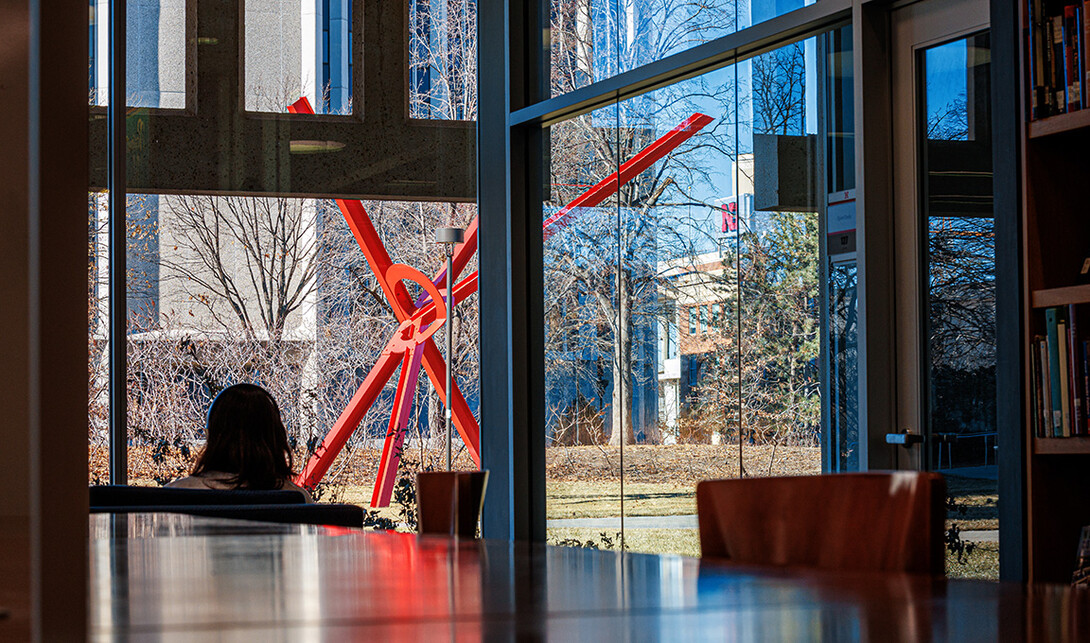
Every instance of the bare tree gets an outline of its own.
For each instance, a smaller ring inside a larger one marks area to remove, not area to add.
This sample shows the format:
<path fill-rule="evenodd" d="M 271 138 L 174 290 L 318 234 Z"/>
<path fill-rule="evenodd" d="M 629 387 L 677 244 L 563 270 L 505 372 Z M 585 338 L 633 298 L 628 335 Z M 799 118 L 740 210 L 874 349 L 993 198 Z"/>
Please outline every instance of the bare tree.
<path fill-rule="evenodd" d="M 169 273 L 166 279 L 178 282 L 185 293 L 204 308 L 219 325 L 227 329 L 236 324 L 250 340 L 261 336 L 275 342 L 282 338 L 289 315 L 302 306 L 315 287 L 317 242 L 316 229 L 316 209 L 313 204 L 299 199 L 247 197 L 180 196 L 167 199 L 163 226 L 174 246 L 161 259 Z"/>
<path fill-rule="evenodd" d="M 414 0 L 410 5 L 410 19 L 412 26 L 409 43 L 411 84 L 410 113 L 411 117 L 449 120 L 475 120 L 477 112 L 477 57 L 476 0 Z"/>

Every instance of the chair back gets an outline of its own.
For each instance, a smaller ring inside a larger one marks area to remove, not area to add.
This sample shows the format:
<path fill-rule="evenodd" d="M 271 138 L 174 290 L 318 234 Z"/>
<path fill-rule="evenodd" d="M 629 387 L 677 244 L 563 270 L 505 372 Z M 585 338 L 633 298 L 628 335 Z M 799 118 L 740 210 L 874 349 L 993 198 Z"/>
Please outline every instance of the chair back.
<path fill-rule="evenodd" d="M 877 473 L 870 472 L 813 476 L 706 481 L 698 483 L 696 495 L 702 557 L 728 560 L 742 564 L 810 567 L 827 569 L 925 573 L 935 575 L 944 574 L 945 482 L 940 475 L 933 473 L 899 472 Z"/>
<path fill-rule="evenodd" d="M 199 505 L 298 504 L 305 503 L 306 499 L 302 493 L 293 489 L 267 490 L 229 490 L 195 489 L 164 487 L 145 487 L 120 485 L 89 486 L 89 506 L 94 507 L 159 506 Z"/>
<path fill-rule="evenodd" d="M 476 538 L 488 477 L 488 471 L 426 472 L 417 474 L 418 532 L 422 534 L 437 534 L 467 538 Z"/>
<path fill-rule="evenodd" d="M 102 507 L 91 507 L 90 513 L 176 513 L 214 517 L 279 523 L 325 525 L 362 528 L 364 519 L 364 510 L 358 506 L 347 504 L 297 504 L 195 505 L 190 504 L 176 505 L 162 505 Z"/>

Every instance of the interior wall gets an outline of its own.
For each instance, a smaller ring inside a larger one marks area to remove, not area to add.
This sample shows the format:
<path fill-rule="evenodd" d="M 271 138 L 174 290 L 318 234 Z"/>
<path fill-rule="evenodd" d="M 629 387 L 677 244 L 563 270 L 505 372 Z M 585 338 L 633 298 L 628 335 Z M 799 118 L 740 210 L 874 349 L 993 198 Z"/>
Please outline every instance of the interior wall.
<path fill-rule="evenodd" d="M 55 0 L 5 0 L 0 5 L 0 89 L 0 138 L 5 144 L 0 159 L 0 275 L 0 406 L 4 414 L 0 427 L 0 571 L 0 603 L 12 610 L 9 618 L 0 621 L 0 639 L 80 640 L 86 637 L 87 519 L 87 163 L 87 15 Z"/>

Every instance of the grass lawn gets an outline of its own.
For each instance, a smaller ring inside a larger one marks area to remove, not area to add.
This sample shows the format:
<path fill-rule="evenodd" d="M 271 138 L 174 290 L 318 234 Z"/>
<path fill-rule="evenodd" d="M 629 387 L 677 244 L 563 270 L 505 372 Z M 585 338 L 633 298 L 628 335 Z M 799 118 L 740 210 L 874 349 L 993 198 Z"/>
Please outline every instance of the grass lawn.
<path fill-rule="evenodd" d="M 628 551 L 643 553 L 674 554 L 695 557 L 700 555 L 699 539 L 697 530 L 681 529 L 627 529 L 625 536 L 625 544 Z M 549 528 L 547 532 L 547 544 L 578 546 L 573 541 L 578 541 L 596 548 L 616 550 L 620 549 L 620 533 L 600 529 L 578 528 Z"/>
<path fill-rule="evenodd" d="M 619 516 L 621 512 L 620 495 L 620 484 L 616 481 L 604 481 L 600 482 L 582 481 L 575 482 L 546 480 L 546 509 L 547 519 L 575 518 L 599 518 Z M 680 485 L 651 483 L 629 483 L 624 485 L 624 515 L 629 516 L 654 516 L 687 515 L 696 513 L 694 488 Z"/>
<path fill-rule="evenodd" d="M 322 497 L 321 502 L 340 502 L 358 505 L 368 512 L 374 512 L 381 516 L 394 520 L 400 523 L 402 519 L 401 513 L 402 506 L 393 502 L 388 507 L 372 510 L 370 506 L 371 496 L 373 489 L 371 485 L 346 485 L 335 488 L 332 497 Z"/>
<path fill-rule="evenodd" d="M 951 578 L 963 578 L 993 580 L 999 580 L 999 543 L 980 543 L 975 548 L 972 554 L 965 558 L 962 563 L 958 563 L 956 555 L 947 552 L 946 566 L 947 576 Z"/>
<path fill-rule="evenodd" d="M 946 475 L 947 492 L 953 497 L 955 508 L 948 510 L 947 523 L 957 523 L 962 530 L 998 530 L 998 494 L 997 481 L 969 478 L 953 475 Z"/>

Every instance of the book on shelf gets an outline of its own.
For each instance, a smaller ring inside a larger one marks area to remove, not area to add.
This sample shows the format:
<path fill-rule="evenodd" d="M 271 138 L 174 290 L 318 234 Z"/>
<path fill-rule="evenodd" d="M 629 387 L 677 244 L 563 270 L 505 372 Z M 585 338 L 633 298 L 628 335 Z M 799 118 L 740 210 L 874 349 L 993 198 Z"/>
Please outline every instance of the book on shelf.
<path fill-rule="evenodd" d="M 1049 432 L 1053 437 L 1062 437 L 1062 409 L 1060 381 L 1061 377 L 1060 373 L 1058 324 L 1059 308 L 1049 308 L 1045 310 L 1047 351 L 1046 356 L 1049 371 L 1050 411 L 1050 419 L 1051 428 Z"/>
<path fill-rule="evenodd" d="M 1038 421 L 1037 432 L 1038 437 L 1052 437 L 1052 380 L 1049 376 L 1049 343 L 1042 334 L 1035 338 L 1037 342 L 1038 384 L 1039 388 L 1036 396 L 1040 402 L 1038 409 Z"/>
<path fill-rule="evenodd" d="M 1030 348 L 1030 363 L 1032 392 L 1031 401 L 1032 430 L 1036 437 L 1053 438 L 1070 437 L 1090 434 L 1090 340 L 1082 339 L 1076 305 L 1049 308 L 1045 310 L 1045 335 L 1034 335 Z"/>
<path fill-rule="evenodd" d="M 1081 18 L 1081 7 L 1076 4 L 1067 4 L 1063 10 L 1062 33 L 1062 43 L 1064 55 L 1064 83 L 1066 102 L 1066 111 L 1076 111 L 1082 107 L 1080 84 L 1082 69 L 1080 53 L 1080 36 L 1082 31 Z"/>
<path fill-rule="evenodd" d="M 1028 109 L 1031 119 L 1035 120 L 1090 107 L 1090 97 L 1086 96 L 1090 87 L 1090 63 L 1087 59 L 1087 45 L 1090 41 L 1090 26 L 1086 17 L 1090 9 L 1090 0 L 1026 0 L 1027 15 L 1026 47 L 1029 58 L 1027 80 Z"/>
<path fill-rule="evenodd" d="M 1084 526 L 1081 531 L 1080 540 L 1076 556 L 1076 563 L 1072 579 L 1072 585 L 1077 586 L 1090 586 L 1090 526 Z"/>
<path fill-rule="evenodd" d="M 1083 400 L 1083 414 L 1085 419 L 1085 423 L 1079 427 L 1079 435 L 1090 435 L 1090 340 L 1084 340 L 1078 343 L 1081 349 L 1081 386 L 1080 390 Z"/>
<path fill-rule="evenodd" d="M 1070 435 L 1077 435 L 1082 433 L 1081 427 L 1085 424 L 1082 411 L 1083 405 L 1082 395 L 1080 395 L 1081 369 L 1082 360 L 1080 354 L 1077 327 L 1076 305 L 1068 305 L 1067 314 L 1067 321 L 1066 344 L 1068 369 L 1066 370 L 1068 381 L 1069 393 L 1067 397 L 1070 401 Z"/>
<path fill-rule="evenodd" d="M 1043 389 L 1040 368 L 1040 357 L 1039 342 L 1040 336 L 1035 336 L 1031 344 L 1030 357 L 1031 367 L 1030 371 L 1031 381 L 1031 419 L 1034 436 L 1039 438 L 1044 437 L 1043 432 L 1044 423 L 1042 419 L 1043 407 Z"/>

